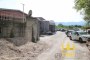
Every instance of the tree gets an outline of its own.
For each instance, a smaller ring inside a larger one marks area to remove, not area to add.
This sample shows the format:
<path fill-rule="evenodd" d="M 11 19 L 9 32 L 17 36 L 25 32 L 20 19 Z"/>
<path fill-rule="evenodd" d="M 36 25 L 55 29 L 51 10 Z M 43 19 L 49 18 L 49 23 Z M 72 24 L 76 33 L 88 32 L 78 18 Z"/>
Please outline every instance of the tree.
<path fill-rule="evenodd" d="M 59 26 L 64 26 L 64 25 L 60 23 L 60 24 L 57 25 Z"/>
<path fill-rule="evenodd" d="M 90 22 L 86 22 L 85 27 L 90 27 Z"/>
<path fill-rule="evenodd" d="M 76 10 L 81 12 L 84 16 L 84 20 L 89 21 L 90 21 L 90 0 L 75 0 L 75 8 Z"/>

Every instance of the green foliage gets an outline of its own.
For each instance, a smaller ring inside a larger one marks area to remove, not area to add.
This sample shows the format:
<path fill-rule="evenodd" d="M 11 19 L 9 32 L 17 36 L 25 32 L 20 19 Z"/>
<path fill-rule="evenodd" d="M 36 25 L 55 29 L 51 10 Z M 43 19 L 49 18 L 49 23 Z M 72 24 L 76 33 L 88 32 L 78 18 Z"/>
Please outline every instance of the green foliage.
<path fill-rule="evenodd" d="M 75 0 L 75 8 L 77 11 L 81 11 L 84 15 L 84 20 L 87 20 L 85 21 L 90 20 L 90 0 Z"/>
<path fill-rule="evenodd" d="M 81 10 L 86 7 L 87 1 L 88 0 L 75 0 L 75 7 L 77 10 Z"/>
<path fill-rule="evenodd" d="M 55 27 L 59 29 L 59 28 L 70 29 L 78 28 L 82 28 L 82 26 L 78 25 L 71 25 L 67 26 L 62 24 L 59 24 Z"/>
<path fill-rule="evenodd" d="M 62 24 L 58 24 L 58 26 L 63 26 L 61 27 L 65 26 Z"/>
<path fill-rule="evenodd" d="M 62 24 L 59 24 L 55 27 L 58 28 L 66 28 L 68 27 Z"/>
<path fill-rule="evenodd" d="M 87 21 L 84 27 L 90 27 L 90 21 L 88 23 Z"/>

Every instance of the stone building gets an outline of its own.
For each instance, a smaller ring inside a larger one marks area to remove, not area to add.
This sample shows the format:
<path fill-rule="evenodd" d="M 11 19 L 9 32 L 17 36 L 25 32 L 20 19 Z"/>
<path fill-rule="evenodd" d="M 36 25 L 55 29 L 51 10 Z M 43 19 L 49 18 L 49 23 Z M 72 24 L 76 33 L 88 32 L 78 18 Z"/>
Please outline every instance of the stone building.
<path fill-rule="evenodd" d="M 38 25 L 39 27 L 38 23 L 38 20 L 35 18 L 31 17 L 31 15 L 25 13 L 19 10 L 7 9 L 0 9 L 0 38 L 6 38 L 10 41 L 16 44 L 17 45 L 21 45 L 27 42 L 27 41 L 31 41 L 36 42 L 39 38 L 38 34 L 39 36 L 39 30 Z"/>
<path fill-rule="evenodd" d="M 42 21 L 43 25 L 44 25 L 43 28 L 43 34 L 47 34 L 45 33 L 49 32 L 49 21 Z"/>
<path fill-rule="evenodd" d="M 40 34 L 38 35 L 41 35 L 46 34 L 49 30 L 49 21 L 46 20 L 42 17 L 36 17 L 39 22 L 39 27 L 40 31 L 39 29 Z"/>
<path fill-rule="evenodd" d="M 26 14 L 24 14 L 25 16 L 24 15 L 24 20 L 23 22 L 23 12 L 22 12 L 18 10 L 4 9 L 0 9 L 0 37 L 8 38 L 10 37 L 13 38 L 11 37 L 16 37 L 20 36 L 18 37 L 22 36 L 20 37 L 24 36 L 24 33 L 22 32 L 25 32 L 25 28 L 26 20 L 25 22 L 26 18 Z"/>
<path fill-rule="evenodd" d="M 46 34 L 49 30 L 49 21 L 43 20 L 45 21 L 39 21 L 40 25 L 40 34 L 43 35 L 41 34 Z"/>
<path fill-rule="evenodd" d="M 48 21 L 41 17 L 36 17 L 39 23 L 39 27 L 40 31 L 39 29 L 39 35 L 48 34 L 46 33 L 51 32 L 52 34 L 55 33 L 55 22 L 53 20 L 49 21 Z"/>
<path fill-rule="evenodd" d="M 49 20 L 49 31 L 52 31 L 50 32 L 55 33 L 55 23 L 52 19 L 50 22 Z"/>
<path fill-rule="evenodd" d="M 43 33 L 44 28 L 42 27 L 44 27 L 43 22 L 45 19 L 41 17 L 34 17 L 38 20 L 39 24 L 39 30 L 40 28 L 39 33 L 39 35 L 42 35 Z"/>

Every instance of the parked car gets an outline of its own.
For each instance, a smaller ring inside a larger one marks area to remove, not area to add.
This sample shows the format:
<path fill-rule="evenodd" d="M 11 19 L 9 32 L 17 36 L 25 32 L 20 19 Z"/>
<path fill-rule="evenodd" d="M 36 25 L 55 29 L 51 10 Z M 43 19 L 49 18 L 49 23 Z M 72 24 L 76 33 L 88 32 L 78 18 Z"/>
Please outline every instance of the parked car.
<path fill-rule="evenodd" d="M 56 30 L 59 31 L 61 31 L 61 29 Z"/>
<path fill-rule="evenodd" d="M 63 32 L 67 31 L 64 29 L 59 30 L 62 32 Z"/>
<path fill-rule="evenodd" d="M 89 39 L 87 38 L 88 37 L 88 35 L 86 31 L 74 31 L 74 32 L 73 31 L 70 37 L 71 40 L 77 40 L 80 41 L 80 42 L 87 41 Z M 87 37 L 86 37 L 87 36 Z"/>
<path fill-rule="evenodd" d="M 90 34 L 90 29 L 87 30 L 88 34 Z"/>
<path fill-rule="evenodd" d="M 53 35 L 53 32 L 49 31 L 45 34 L 49 35 Z"/>
<path fill-rule="evenodd" d="M 90 29 L 89 32 L 87 36 L 84 36 L 89 40 L 86 41 L 86 45 L 90 51 Z"/>
<path fill-rule="evenodd" d="M 66 33 L 67 37 L 70 37 L 71 35 L 71 33 L 75 30 L 67 30 Z"/>

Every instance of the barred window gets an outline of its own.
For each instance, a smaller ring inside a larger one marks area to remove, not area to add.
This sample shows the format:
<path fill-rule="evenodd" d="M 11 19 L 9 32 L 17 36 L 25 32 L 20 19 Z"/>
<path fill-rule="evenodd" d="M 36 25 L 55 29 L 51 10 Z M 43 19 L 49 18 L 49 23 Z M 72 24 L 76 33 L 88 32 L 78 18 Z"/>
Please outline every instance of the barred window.
<path fill-rule="evenodd" d="M 0 34 L 1 32 L 1 26 L 0 28 Z"/>

